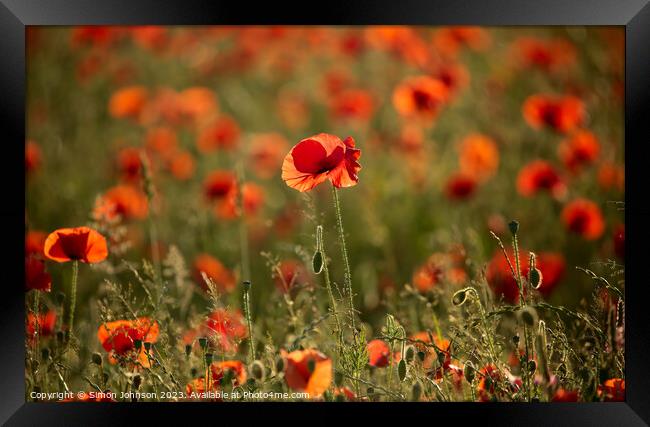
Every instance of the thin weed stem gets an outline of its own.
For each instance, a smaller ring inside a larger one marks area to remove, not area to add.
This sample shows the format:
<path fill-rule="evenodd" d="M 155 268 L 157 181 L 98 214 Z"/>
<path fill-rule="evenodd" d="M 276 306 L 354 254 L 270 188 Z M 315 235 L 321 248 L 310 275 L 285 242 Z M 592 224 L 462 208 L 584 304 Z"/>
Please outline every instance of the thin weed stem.
<path fill-rule="evenodd" d="M 72 277 L 71 281 L 70 302 L 68 317 L 68 330 L 69 334 L 68 339 L 66 345 L 66 352 L 69 347 L 70 343 L 72 339 L 73 331 L 73 326 L 76 304 L 77 282 L 78 278 L 79 260 L 74 260 L 72 264 Z"/>
<path fill-rule="evenodd" d="M 342 251 L 345 270 L 344 281 L 349 298 L 350 320 L 352 329 L 355 330 L 355 312 L 354 307 L 351 274 L 344 231 L 338 191 L 333 185 L 332 190 L 337 220 L 339 235 Z"/>
<path fill-rule="evenodd" d="M 244 281 L 244 307 L 247 324 L 249 337 L 250 357 L 250 361 L 251 363 L 256 359 L 254 342 L 253 335 L 252 321 L 251 317 L 250 304 L 250 291 L 251 285 L 250 281 Z"/>

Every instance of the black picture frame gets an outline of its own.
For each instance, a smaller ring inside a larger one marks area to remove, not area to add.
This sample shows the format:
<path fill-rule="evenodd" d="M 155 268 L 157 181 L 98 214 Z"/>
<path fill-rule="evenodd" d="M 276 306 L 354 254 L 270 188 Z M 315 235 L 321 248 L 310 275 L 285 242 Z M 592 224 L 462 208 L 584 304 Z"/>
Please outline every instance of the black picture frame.
<path fill-rule="evenodd" d="M 650 143 L 650 121 L 647 116 L 650 106 L 650 6 L 647 0 L 540 0 L 354 1 L 303 2 L 299 5 L 191 0 L 106 0 L 92 3 L 86 0 L 0 0 L 0 58 L 0 114 L 4 120 L 3 182 L 7 192 L 15 193 L 0 203 L 0 216 L 4 225 L 3 260 L 11 271 L 4 284 L 4 295 L 0 299 L 1 334 L 0 365 L 1 377 L 0 420 L 9 425 L 132 425 L 143 422 L 154 422 L 152 417 L 172 417 L 184 423 L 248 422 L 250 416 L 261 415 L 285 423 L 300 423 L 329 418 L 340 421 L 356 415 L 375 416 L 409 423 L 412 416 L 421 416 L 433 423 L 477 421 L 491 425 L 643 425 L 650 422 L 650 325 L 647 314 L 647 271 L 643 270 L 647 250 L 645 243 L 650 235 L 650 198 L 644 194 L 646 161 L 642 153 L 643 145 Z M 318 24 L 341 25 L 357 24 L 472 25 L 624 25 L 626 35 L 625 138 L 628 143 L 625 156 L 627 193 L 625 204 L 625 218 L 628 235 L 626 252 L 626 403 L 528 404 L 479 404 L 469 403 L 411 404 L 307 403 L 277 404 L 231 404 L 219 405 L 183 403 L 165 404 L 25 403 L 24 396 L 24 292 L 20 280 L 22 276 L 20 252 L 15 249 L 24 239 L 24 196 L 23 146 L 25 139 L 25 27 L 31 25 L 75 25 L 80 24 Z"/>

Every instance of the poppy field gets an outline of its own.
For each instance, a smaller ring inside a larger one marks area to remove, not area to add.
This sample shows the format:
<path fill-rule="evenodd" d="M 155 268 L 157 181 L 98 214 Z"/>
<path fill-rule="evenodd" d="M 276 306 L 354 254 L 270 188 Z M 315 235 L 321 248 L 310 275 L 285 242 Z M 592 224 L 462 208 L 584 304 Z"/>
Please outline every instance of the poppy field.
<path fill-rule="evenodd" d="M 618 27 L 162 27 L 27 27 L 27 113 L 25 155 L 25 397 L 27 401 L 188 402 L 264 401 L 581 402 L 625 400 L 624 245 L 624 31 Z"/>

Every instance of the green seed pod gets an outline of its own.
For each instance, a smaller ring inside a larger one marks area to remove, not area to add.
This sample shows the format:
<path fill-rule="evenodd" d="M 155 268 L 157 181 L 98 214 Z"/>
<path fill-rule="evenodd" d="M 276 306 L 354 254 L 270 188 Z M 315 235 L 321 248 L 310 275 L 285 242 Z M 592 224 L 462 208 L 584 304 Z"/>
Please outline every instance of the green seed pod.
<path fill-rule="evenodd" d="M 205 356 L 205 361 L 207 365 L 210 365 L 212 363 L 213 359 L 213 354 L 211 353 L 206 353 Z"/>
<path fill-rule="evenodd" d="M 312 264 L 313 272 L 316 274 L 320 274 L 323 268 L 323 256 L 321 251 L 316 251 L 313 256 L 312 260 Z"/>
<path fill-rule="evenodd" d="M 401 359 L 398 365 L 398 372 L 400 380 L 403 381 L 405 380 L 407 372 L 407 365 L 405 360 L 403 359 Z"/>
<path fill-rule="evenodd" d="M 192 376 L 193 378 L 197 376 L 198 370 L 196 367 L 192 367 L 190 371 L 191 378 Z"/>
<path fill-rule="evenodd" d="M 307 363 L 307 367 L 309 372 L 312 373 L 315 371 L 316 365 L 316 361 L 313 359 L 309 359 Z"/>
<path fill-rule="evenodd" d="M 281 357 L 279 357 L 276 361 L 276 372 L 283 372 L 284 370 L 284 359 Z"/>
<path fill-rule="evenodd" d="M 418 359 L 422 362 L 424 361 L 426 356 L 425 352 L 421 351 L 418 351 L 417 353 Z"/>
<path fill-rule="evenodd" d="M 136 339 L 135 341 L 134 339 L 134 344 L 135 350 L 139 352 L 142 347 L 142 340 L 138 339 Z"/>
<path fill-rule="evenodd" d="M 92 363 L 93 363 L 96 365 L 101 366 L 102 364 L 102 355 L 96 352 L 92 354 L 91 359 Z"/>
<path fill-rule="evenodd" d="M 248 292 L 250 290 L 251 286 L 251 282 L 247 280 L 245 281 L 243 281 L 243 288 L 245 292 Z"/>
<path fill-rule="evenodd" d="M 199 344 L 201 349 L 205 349 L 207 346 L 207 338 L 203 337 L 202 337 L 198 339 Z"/>
<path fill-rule="evenodd" d="M 537 363 L 533 360 L 529 360 L 528 363 L 528 370 L 530 374 L 530 375 L 534 375 L 537 369 Z"/>
<path fill-rule="evenodd" d="M 264 381 L 265 376 L 265 372 L 264 365 L 258 360 L 256 360 L 252 363 L 251 368 L 251 373 L 252 377 L 260 381 Z"/>
<path fill-rule="evenodd" d="M 529 273 L 530 279 L 530 284 L 534 289 L 538 289 L 541 287 L 543 280 L 543 276 L 541 271 L 537 268 L 532 268 Z"/>
<path fill-rule="evenodd" d="M 133 376 L 132 383 L 132 387 L 137 390 L 140 386 L 142 381 L 141 375 L 137 374 Z"/>
<path fill-rule="evenodd" d="M 468 383 L 472 383 L 475 377 L 476 371 L 474 366 L 472 362 L 471 361 L 467 361 L 464 368 L 464 376 Z"/>
<path fill-rule="evenodd" d="M 419 401 L 422 393 L 422 388 L 421 383 L 417 381 L 413 384 L 412 389 L 412 401 Z"/>
<path fill-rule="evenodd" d="M 467 289 L 461 289 L 453 294 L 452 301 L 452 302 L 455 306 L 459 306 L 465 303 L 465 302 L 467 298 Z"/>
<path fill-rule="evenodd" d="M 339 387 L 342 385 L 343 381 L 344 378 L 342 373 L 339 371 L 335 371 L 334 380 L 335 385 L 338 387 Z"/>
<path fill-rule="evenodd" d="M 406 347 L 405 354 L 405 358 L 408 363 L 411 363 L 413 360 L 415 356 L 415 350 L 414 346 L 410 345 Z"/>
<path fill-rule="evenodd" d="M 513 236 L 517 234 L 519 229 L 519 225 L 518 221 L 514 220 L 512 220 L 508 225 L 510 231 Z"/>

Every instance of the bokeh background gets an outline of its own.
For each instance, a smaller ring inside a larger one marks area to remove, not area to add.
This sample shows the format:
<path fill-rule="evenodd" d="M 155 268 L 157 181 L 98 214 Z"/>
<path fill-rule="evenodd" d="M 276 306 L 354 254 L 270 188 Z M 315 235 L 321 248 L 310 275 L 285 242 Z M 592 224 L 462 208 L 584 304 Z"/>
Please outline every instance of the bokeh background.
<path fill-rule="evenodd" d="M 80 271 L 77 320 L 91 335 L 97 326 L 96 299 L 106 272 L 120 278 L 122 259 L 132 262 L 166 256 L 171 245 L 176 246 L 196 279 L 195 269 L 208 269 L 227 296 L 242 277 L 243 259 L 249 257 L 253 289 L 253 313 L 262 312 L 282 286 L 277 271 L 307 287 L 319 282 L 310 272 L 316 224 L 323 224 L 329 254 L 338 258 L 338 245 L 330 191 L 325 184 L 304 195 L 286 186 L 280 177 L 282 160 L 291 147 L 303 138 L 322 132 L 355 139 L 362 152 L 359 185 L 340 192 L 358 310 L 368 323 L 380 322 L 389 302 L 408 283 L 424 294 L 438 286 L 460 287 L 481 278 L 499 249 L 489 231 L 508 239 L 508 221 L 519 220 L 521 248 L 547 255 L 545 299 L 575 308 L 593 291 L 593 282 L 574 266 L 601 271 L 608 262 L 623 263 L 624 217 L 623 69 L 625 31 L 617 27 L 521 27 L 515 28 L 399 27 L 28 27 L 26 189 L 26 226 L 29 241 L 58 228 L 90 224 L 109 236 L 111 262 Z M 65 291 L 71 269 L 49 262 L 54 291 Z M 557 105 L 528 113 L 524 105 L 531 100 Z M 244 220 L 230 198 L 233 187 L 244 201 Z M 330 269 L 341 284 L 342 263 L 333 261 Z M 566 211 L 577 198 L 590 201 L 572 213 Z M 197 282 L 190 301 L 203 302 L 201 287 Z M 150 165 L 145 174 L 140 163 L 143 155 Z M 147 203 L 146 190 L 153 191 L 153 203 Z M 505 286 L 492 276 L 494 290 Z M 150 220 L 155 223 L 156 235 L 150 237 Z M 237 304 L 240 296 L 234 292 L 230 302 Z M 415 78 L 425 79 L 419 90 Z"/>

